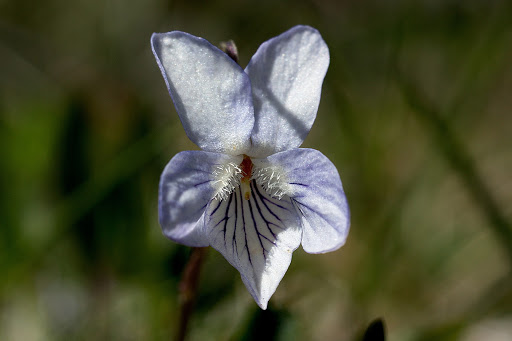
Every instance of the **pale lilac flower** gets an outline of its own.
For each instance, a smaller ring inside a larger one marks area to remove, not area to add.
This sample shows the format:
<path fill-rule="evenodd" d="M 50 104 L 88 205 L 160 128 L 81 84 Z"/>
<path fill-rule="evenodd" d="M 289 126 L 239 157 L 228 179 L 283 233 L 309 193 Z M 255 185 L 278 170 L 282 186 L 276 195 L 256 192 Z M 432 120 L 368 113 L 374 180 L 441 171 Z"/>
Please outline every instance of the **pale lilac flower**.
<path fill-rule="evenodd" d="M 204 151 L 187 151 L 177 154 L 167 165 L 161 177 L 159 196 L 159 218 L 164 234 L 173 241 L 193 247 L 213 246 L 240 272 L 243 281 L 258 305 L 264 310 L 290 264 L 293 251 L 301 244 L 307 253 L 323 253 L 335 250 L 344 244 L 349 228 L 349 210 L 338 173 L 334 165 L 320 151 L 299 148 L 314 123 L 320 99 L 322 83 L 329 64 L 329 51 L 318 31 L 308 26 L 297 26 L 261 45 L 244 70 L 223 52 L 205 40 L 183 32 L 154 33 L 151 40 L 153 51 L 187 136 Z"/>

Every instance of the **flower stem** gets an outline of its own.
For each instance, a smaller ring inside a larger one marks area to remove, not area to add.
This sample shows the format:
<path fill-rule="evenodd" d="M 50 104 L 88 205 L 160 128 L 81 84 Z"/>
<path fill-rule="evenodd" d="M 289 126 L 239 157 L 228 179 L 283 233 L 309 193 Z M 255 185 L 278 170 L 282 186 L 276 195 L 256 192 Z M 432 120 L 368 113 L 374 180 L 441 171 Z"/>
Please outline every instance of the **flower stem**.
<path fill-rule="evenodd" d="M 186 338 L 189 321 L 192 314 L 195 302 L 201 267 L 205 258 L 207 248 L 193 248 L 188 262 L 183 273 L 179 286 L 179 298 L 180 310 L 179 325 L 177 331 L 176 337 L 175 339 L 179 341 L 184 341 Z"/>

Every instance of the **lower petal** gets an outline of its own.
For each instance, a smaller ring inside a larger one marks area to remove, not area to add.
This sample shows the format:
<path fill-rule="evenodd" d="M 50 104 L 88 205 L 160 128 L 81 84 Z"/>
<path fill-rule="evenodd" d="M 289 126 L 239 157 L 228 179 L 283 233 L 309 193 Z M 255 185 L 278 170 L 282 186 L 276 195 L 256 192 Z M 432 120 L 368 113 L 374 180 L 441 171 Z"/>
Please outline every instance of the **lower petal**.
<path fill-rule="evenodd" d="M 222 154 L 199 151 L 186 151 L 178 154 L 168 163 L 161 176 L 159 191 L 159 220 L 164 234 L 173 241 L 186 245 L 196 247 L 208 246 L 209 242 L 204 231 L 204 214 L 208 204 L 215 195 L 217 189 L 214 183 L 213 173 L 218 165 L 233 162 L 233 157 Z"/>
<path fill-rule="evenodd" d="M 287 190 L 298 213 L 303 227 L 302 244 L 305 251 L 309 253 L 323 253 L 335 250 L 344 244 L 349 231 L 350 219 L 349 209 L 340 178 L 335 166 L 321 152 L 312 149 L 298 148 L 274 154 L 267 158 L 267 162 L 280 166 L 286 173 Z"/>
<path fill-rule="evenodd" d="M 240 186 L 231 193 L 227 199 L 221 200 L 216 199 L 211 202 L 205 217 L 206 226 L 211 246 L 218 250 L 240 273 L 244 283 L 255 300 L 262 309 L 266 309 L 268 301 L 275 291 L 290 264 L 293 251 L 300 245 L 301 237 L 300 223 L 290 198 L 286 196 L 278 200 L 270 196 L 254 181 L 250 181 L 251 193 L 249 200 L 245 199 Z"/>

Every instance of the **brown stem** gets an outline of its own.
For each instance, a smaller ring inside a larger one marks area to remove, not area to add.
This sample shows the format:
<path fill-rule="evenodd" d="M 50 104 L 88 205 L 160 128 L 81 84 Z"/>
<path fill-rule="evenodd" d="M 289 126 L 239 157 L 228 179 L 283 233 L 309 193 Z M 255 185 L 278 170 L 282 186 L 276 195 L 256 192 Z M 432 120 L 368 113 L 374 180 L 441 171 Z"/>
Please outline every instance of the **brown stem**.
<path fill-rule="evenodd" d="M 180 313 L 179 324 L 176 336 L 176 340 L 180 341 L 184 341 L 186 338 L 189 321 L 192 314 L 197 292 L 201 267 L 205 257 L 207 248 L 193 248 L 191 255 L 183 273 L 179 286 L 179 295 Z"/>

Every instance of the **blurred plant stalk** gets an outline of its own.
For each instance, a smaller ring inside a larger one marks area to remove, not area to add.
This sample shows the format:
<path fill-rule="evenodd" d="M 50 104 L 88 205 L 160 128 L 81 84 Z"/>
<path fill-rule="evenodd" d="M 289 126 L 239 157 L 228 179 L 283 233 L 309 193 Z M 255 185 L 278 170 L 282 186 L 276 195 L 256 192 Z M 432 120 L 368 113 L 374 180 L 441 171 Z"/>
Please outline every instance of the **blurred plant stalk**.
<path fill-rule="evenodd" d="M 422 121 L 428 126 L 433 139 L 448 162 L 453 169 L 463 181 L 476 204 L 481 208 L 495 237 L 497 243 L 501 245 L 507 256 L 509 263 L 509 271 L 512 271 L 512 225 L 507 219 L 506 215 L 502 212 L 491 191 L 480 174 L 478 173 L 478 169 L 464 145 L 459 141 L 449 125 L 436 108 L 432 106 L 416 86 L 407 78 L 399 73 L 398 76 L 398 81 L 405 100 Z"/>
<path fill-rule="evenodd" d="M 189 321 L 191 317 L 196 299 L 200 273 L 207 251 L 207 247 L 201 248 L 193 248 L 189 259 L 184 270 L 179 286 L 179 298 L 180 312 L 179 323 L 175 340 L 182 341 L 186 339 Z"/>

